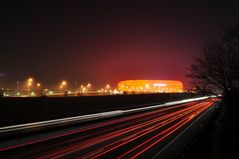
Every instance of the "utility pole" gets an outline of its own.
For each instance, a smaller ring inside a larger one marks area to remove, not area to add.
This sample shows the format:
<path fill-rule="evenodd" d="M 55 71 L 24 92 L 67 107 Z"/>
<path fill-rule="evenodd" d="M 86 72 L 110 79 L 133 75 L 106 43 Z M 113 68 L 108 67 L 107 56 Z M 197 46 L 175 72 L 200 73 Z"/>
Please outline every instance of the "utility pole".
<path fill-rule="evenodd" d="M 75 92 L 76 94 L 78 90 L 78 86 L 77 88 L 78 85 L 78 82 L 76 80 L 75 83 Z"/>
<path fill-rule="evenodd" d="M 16 90 L 17 94 L 19 91 L 19 85 L 20 81 L 15 82 L 17 83 Z"/>

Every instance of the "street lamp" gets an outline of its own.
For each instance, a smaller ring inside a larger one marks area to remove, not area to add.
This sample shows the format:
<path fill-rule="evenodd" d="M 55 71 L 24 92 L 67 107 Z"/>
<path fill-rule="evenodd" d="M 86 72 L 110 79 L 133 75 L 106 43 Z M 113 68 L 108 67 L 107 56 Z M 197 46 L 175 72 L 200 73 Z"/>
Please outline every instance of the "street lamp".
<path fill-rule="evenodd" d="M 67 82 L 66 81 L 62 81 L 60 85 L 60 89 L 64 90 L 65 86 L 66 88 Z"/>
<path fill-rule="evenodd" d="M 29 95 L 30 87 L 31 87 L 33 82 L 33 78 L 28 78 L 27 83 L 27 91 Z"/>
<path fill-rule="evenodd" d="M 30 83 L 34 82 L 33 81 L 33 78 L 29 78 L 28 81 Z"/>
<path fill-rule="evenodd" d="M 86 85 L 86 91 L 89 92 L 89 90 L 90 90 L 92 85 L 89 83 Z"/>
<path fill-rule="evenodd" d="M 62 85 L 65 86 L 66 85 L 66 81 L 62 81 Z"/>
<path fill-rule="evenodd" d="M 30 87 L 31 85 L 32 87 L 32 83 L 28 82 L 27 85 L 27 91 L 29 95 Z"/>
<path fill-rule="evenodd" d="M 17 86 L 16 91 L 18 94 L 19 90 L 19 85 L 20 81 L 17 81 Z"/>
<path fill-rule="evenodd" d="M 42 86 L 41 85 L 40 83 L 37 83 L 37 86 L 38 88 Z"/>
<path fill-rule="evenodd" d="M 75 93 L 79 92 L 78 91 L 78 83 L 79 82 L 75 81 Z"/>
<path fill-rule="evenodd" d="M 87 92 L 86 91 L 86 87 L 83 87 L 82 90 L 83 93 Z"/>
<path fill-rule="evenodd" d="M 91 85 L 89 82 L 87 85 L 88 88 L 92 86 Z"/>
<path fill-rule="evenodd" d="M 36 87 L 37 85 L 37 91 L 39 96 L 42 96 L 43 94 L 43 92 L 41 88 L 42 84 L 41 83 L 37 83 Z"/>
<path fill-rule="evenodd" d="M 110 85 L 108 83 L 105 87 L 105 88 L 108 92 L 110 89 Z"/>
<path fill-rule="evenodd" d="M 109 83 L 108 85 L 107 83 L 106 88 L 109 89 L 110 87 Z"/>

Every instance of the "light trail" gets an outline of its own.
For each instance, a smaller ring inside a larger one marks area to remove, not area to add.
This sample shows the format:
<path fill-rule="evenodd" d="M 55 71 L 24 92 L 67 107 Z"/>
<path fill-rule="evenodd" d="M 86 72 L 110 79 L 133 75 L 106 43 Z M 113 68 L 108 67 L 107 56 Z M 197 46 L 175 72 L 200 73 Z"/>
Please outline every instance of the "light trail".
<path fill-rule="evenodd" d="M 198 117 L 217 101 L 215 100 L 207 99 L 201 100 L 183 104 L 167 107 L 162 107 L 148 111 L 138 112 L 137 114 L 118 117 L 105 121 L 95 122 L 89 125 L 72 128 L 68 130 L 63 130 L 59 133 L 48 134 L 47 136 L 42 136 L 39 138 L 33 138 L 25 141 L 19 144 L 5 145 L 1 145 L 0 150 L 1 153 L 5 153 L 9 155 L 13 155 L 12 152 L 19 152 L 19 153 L 17 158 L 26 158 L 30 156 L 34 158 L 49 158 L 53 159 L 71 156 L 72 155 L 77 155 L 73 158 L 106 158 L 112 155 L 119 154 L 115 158 L 119 159 L 122 158 L 137 158 L 150 152 L 156 145 L 164 143 L 167 138 L 178 133 L 188 124 Z M 19 150 L 23 150 L 27 148 L 31 151 L 21 154 Z M 129 148 L 129 144 L 134 146 Z"/>
<path fill-rule="evenodd" d="M 210 98 L 215 98 L 215 96 L 207 96 L 203 97 L 186 99 L 178 101 L 170 102 L 163 104 L 156 105 L 139 108 L 132 109 L 126 110 L 117 110 L 105 112 L 91 114 L 65 118 L 46 121 L 37 122 L 24 124 L 15 125 L 3 127 L 0 127 L 0 133 L 10 132 L 15 131 L 23 130 L 25 131 L 29 129 L 38 128 L 48 126 L 53 126 L 59 124 L 65 124 L 69 123 L 70 124 L 74 122 L 81 122 L 88 121 L 105 118 L 108 117 L 112 117 L 121 115 L 125 114 L 124 115 L 131 113 L 135 113 L 143 111 L 151 110 L 155 109 L 160 108 L 171 106 L 179 104 L 184 104 L 190 102 L 194 102 Z"/>
<path fill-rule="evenodd" d="M 46 158 L 56 158 L 78 151 L 82 151 L 83 149 L 93 145 L 98 144 L 102 142 L 106 141 L 113 138 L 118 137 L 121 135 L 123 135 L 129 132 L 133 133 L 134 130 L 139 129 L 150 124 L 158 123 L 156 124 L 158 125 L 154 125 L 151 127 L 157 127 L 147 132 L 146 133 L 144 128 L 141 132 L 137 132 L 137 134 L 144 133 L 140 135 L 136 135 L 138 136 L 134 138 L 134 140 L 148 133 L 158 129 L 176 120 L 186 113 L 190 113 L 201 106 L 202 105 L 198 104 L 197 105 L 180 110 L 166 115 L 153 120 L 154 121 L 149 121 L 145 123 L 139 124 L 135 126 L 129 127 L 125 129 L 115 132 L 108 134 L 105 135 L 107 136 L 102 136 L 97 138 L 91 139 L 87 145 L 82 145 L 82 143 L 74 145 L 72 145 L 67 148 L 65 148 L 61 151 L 55 152 L 53 154 L 43 157 Z M 103 154 L 109 151 L 106 151 L 107 147 L 111 146 L 113 144 L 115 144 L 122 141 L 120 140 L 119 140 L 116 142 L 111 144 L 106 146 L 106 147 L 103 147 L 104 151 L 104 152 L 101 153 Z M 163 124 L 161 121 L 171 117 L 173 119 L 168 119 L 168 121 L 163 121 Z M 128 141 L 123 144 L 119 145 L 121 146 L 129 142 L 130 141 Z M 117 148 L 118 147 L 114 147 L 113 149 Z M 133 139 L 129 140 L 132 141 Z M 61 155 L 56 155 L 59 154 Z"/>
<path fill-rule="evenodd" d="M 162 112 L 170 110 L 177 108 L 179 108 L 187 105 L 189 104 L 181 104 L 183 105 L 168 107 L 169 108 L 164 108 L 155 112 L 150 112 L 142 114 L 140 114 L 123 118 L 122 118 L 118 120 L 107 121 L 102 123 L 99 123 L 88 126 L 84 128 L 78 129 L 73 131 L 69 131 L 69 132 L 57 135 L 52 136 L 48 136 L 34 141 L 26 142 L 21 144 L 13 145 L 15 146 L 4 147 L 0 147 L 0 152 L 3 151 L 11 149 L 20 147 L 29 145 L 34 144 L 45 141 L 62 137 L 75 134 L 77 133 L 81 133 L 85 131 L 87 131 L 98 128 L 111 125 L 113 124 L 117 124 L 118 123 L 127 121 L 151 115 Z"/>
<path fill-rule="evenodd" d="M 66 155 L 67 154 L 77 151 L 79 151 L 90 146 L 101 143 L 101 142 L 106 141 L 113 138 L 117 137 L 121 135 L 123 135 L 129 132 L 131 132 L 137 129 L 139 129 L 150 124 L 153 124 L 154 122 L 158 122 L 159 119 L 156 119 L 152 121 L 147 121 L 146 123 L 135 125 L 137 126 L 132 126 L 115 132 L 108 134 L 104 135 L 106 136 L 101 136 L 97 138 L 92 139 L 89 141 L 86 142 L 88 143 L 87 145 L 83 145 L 80 143 L 81 144 L 72 145 L 67 148 L 65 148 L 61 151 L 56 152 L 52 154 L 43 157 L 46 158 L 55 158 Z M 163 117 L 166 118 L 167 118 L 167 116 Z M 54 156 L 56 157 L 51 157 Z M 79 147 L 81 148 L 78 148 Z M 59 155 L 60 154 L 62 155 Z"/>
<path fill-rule="evenodd" d="M 129 151 L 128 151 L 117 158 L 118 159 L 124 158 L 127 155 L 133 152 L 147 144 L 158 137 L 164 134 L 164 136 L 163 136 L 153 143 L 142 150 L 138 150 L 139 152 L 135 155 L 129 158 L 133 159 L 137 157 L 141 154 L 143 153 L 159 142 L 173 133 L 186 124 L 192 120 L 198 114 L 202 112 L 209 107 L 208 106 L 208 105 L 204 106 L 202 107 L 204 108 L 199 108 L 199 110 L 195 111 L 194 112 L 192 116 L 191 113 L 185 117 L 179 122 L 175 124 L 169 128 L 163 131 L 149 139 L 145 141 L 139 145 L 133 148 Z"/>
<path fill-rule="evenodd" d="M 115 149 L 128 143 L 133 141 L 134 140 L 135 140 L 145 135 L 146 135 L 151 132 L 158 130 L 158 129 L 162 127 L 157 127 L 159 125 L 155 126 L 158 128 L 156 128 L 151 130 L 146 132 L 146 133 L 143 134 L 138 136 L 133 139 L 130 140 L 115 147 L 109 150 L 105 151 L 100 154 L 96 156 L 92 157 L 93 158 L 91 159 L 96 158 L 106 153 Z M 182 116 L 186 114 L 179 114 L 181 115 L 177 118 L 171 121 L 166 122 L 165 125 L 161 125 L 164 126 L 178 119 Z M 164 133 L 167 129 L 163 131 L 161 132 Z M 187 114 L 191 113 L 192 112 L 187 112 Z"/>

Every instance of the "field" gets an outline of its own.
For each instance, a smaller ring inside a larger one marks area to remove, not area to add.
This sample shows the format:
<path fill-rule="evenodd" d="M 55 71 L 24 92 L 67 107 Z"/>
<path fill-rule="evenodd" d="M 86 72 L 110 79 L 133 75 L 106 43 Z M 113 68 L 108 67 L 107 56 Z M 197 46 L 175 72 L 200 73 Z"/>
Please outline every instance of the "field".
<path fill-rule="evenodd" d="M 74 116 L 87 114 L 100 112 L 113 110 L 126 109 L 137 107 L 142 107 L 155 104 L 159 104 L 171 101 L 183 99 L 188 98 L 195 96 L 194 94 L 186 93 L 169 93 L 165 94 L 152 94 L 130 95 L 101 96 L 91 96 L 69 97 L 42 97 L 20 98 L 0 98 L 0 126 L 12 125 L 16 124 L 33 122 Z"/>

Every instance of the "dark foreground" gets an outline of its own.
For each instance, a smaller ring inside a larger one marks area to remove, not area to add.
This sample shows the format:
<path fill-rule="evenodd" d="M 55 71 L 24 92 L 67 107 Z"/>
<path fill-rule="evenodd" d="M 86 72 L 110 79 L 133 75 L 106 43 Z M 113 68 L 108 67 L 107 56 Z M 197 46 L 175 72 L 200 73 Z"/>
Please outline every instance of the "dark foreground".
<path fill-rule="evenodd" d="M 189 145 L 183 156 L 184 159 L 192 159 L 190 158 L 199 159 L 205 158 L 216 159 L 221 159 L 238 158 L 239 136 L 239 121 L 238 117 L 239 109 L 238 101 L 239 95 L 239 90 L 234 91 L 231 97 L 227 102 L 223 103 L 221 109 L 220 113 L 216 114 L 209 124 L 204 130 L 204 131 L 197 136 L 190 146 Z"/>
<path fill-rule="evenodd" d="M 161 104 L 166 102 L 178 100 L 188 98 L 195 97 L 195 94 L 185 93 L 169 93 L 167 94 L 153 94 L 131 95 L 102 96 L 92 96 L 70 97 L 56 97 L 58 98 L 50 97 L 22 98 L 0 98 L 0 127 L 10 125 L 48 120 L 68 117 L 101 112 L 115 110 L 120 110 L 133 108 L 138 107 L 143 107 L 146 105 Z"/>

